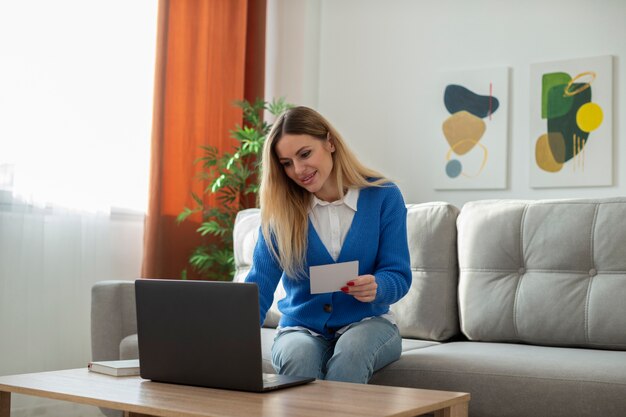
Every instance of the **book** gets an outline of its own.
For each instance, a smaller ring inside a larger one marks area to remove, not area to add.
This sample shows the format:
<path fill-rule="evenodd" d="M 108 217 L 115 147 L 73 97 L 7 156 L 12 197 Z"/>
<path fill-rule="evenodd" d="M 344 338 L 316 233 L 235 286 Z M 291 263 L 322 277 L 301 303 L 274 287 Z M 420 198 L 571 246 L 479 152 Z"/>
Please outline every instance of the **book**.
<path fill-rule="evenodd" d="M 138 358 L 131 360 L 122 360 L 89 362 L 88 367 L 89 371 L 115 376 L 135 376 L 140 374 L 140 367 Z"/>

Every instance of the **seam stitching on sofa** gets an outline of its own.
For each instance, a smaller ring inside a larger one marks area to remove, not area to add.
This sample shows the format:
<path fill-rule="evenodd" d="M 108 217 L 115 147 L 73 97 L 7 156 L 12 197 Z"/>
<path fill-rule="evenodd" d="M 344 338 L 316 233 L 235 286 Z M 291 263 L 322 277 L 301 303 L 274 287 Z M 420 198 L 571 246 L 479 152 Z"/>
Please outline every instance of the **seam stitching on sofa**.
<path fill-rule="evenodd" d="M 541 380 L 541 379 L 554 381 L 575 382 L 582 382 L 615 385 L 626 385 L 626 383 L 620 382 L 611 382 L 594 380 L 574 379 L 570 379 L 547 377 L 543 377 L 519 375 L 473 372 L 471 371 L 465 372 L 442 370 L 437 370 L 414 368 L 400 368 L 396 367 L 393 369 L 385 369 L 385 372 L 389 372 L 408 371 L 412 372 L 419 371 L 424 372 L 441 373 L 465 375 L 476 375 L 498 377 L 521 379 L 526 379 Z"/>
<path fill-rule="evenodd" d="M 571 343 L 555 342 L 555 340 L 547 339 L 532 338 L 532 342 L 530 342 L 526 339 L 519 338 L 517 339 L 472 339 L 472 341 L 476 341 L 492 343 L 497 343 L 528 344 L 532 346 L 568 348 L 586 348 L 590 347 L 599 348 L 605 351 L 607 346 L 615 347 L 615 351 L 621 352 L 625 350 L 626 344 L 622 343 L 597 343 L 591 342 L 583 344 L 570 342 Z M 609 350 L 613 350 L 613 348 L 609 348 Z"/>
<path fill-rule="evenodd" d="M 453 259 L 458 257 L 457 251 L 457 247 L 458 243 L 457 244 L 456 227 L 456 221 L 457 217 L 454 221 L 454 226 L 450 228 L 449 242 L 453 242 L 454 250 L 451 250 L 448 254 L 448 258 L 446 271 L 449 273 L 449 278 L 453 268 L 452 268 L 454 264 Z"/>
<path fill-rule="evenodd" d="M 591 268 L 595 269 L 596 268 L 594 256 L 594 242 L 595 230 L 597 223 L 597 219 L 600 205 L 596 203 L 594 212 L 594 216 L 592 220 L 590 240 L 590 260 Z"/>
<path fill-rule="evenodd" d="M 454 294 L 454 300 L 451 311 L 449 311 L 450 304 L 444 302 L 445 314 L 446 319 L 450 315 L 455 317 L 455 324 L 452 324 L 453 334 L 443 332 L 439 331 L 439 337 L 444 336 L 449 337 L 460 332 L 461 330 L 461 320 L 459 304 L 459 290 L 460 272 L 458 258 L 459 254 L 458 247 L 458 238 L 457 221 L 460 214 L 458 210 L 451 210 L 454 220 L 450 229 L 450 241 L 453 242 L 453 250 L 450 250 L 448 264 L 448 278 L 447 283 L 455 282 L 452 286 L 452 290 Z M 449 330 L 447 325 L 445 330 Z"/>
<path fill-rule="evenodd" d="M 590 258 L 591 268 L 595 270 L 596 266 L 595 260 L 593 255 L 595 250 L 594 245 L 594 239 L 598 217 L 598 212 L 600 208 L 600 204 L 596 204 L 596 207 L 593 213 L 593 219 L 591 222 L 591 236 L 589 236 L 589 254 Z M 589 301 L 591 298 L 591 287 L 594 280 L 594 276 L 589 276 L 589 284 L 587 287 L 587 296 L 585 299 L 585 342 L 589 343 Z"/>
<path fill-rule="evenodd" d="M 411 270 L 417 272 L 447 272 L 451 269 L 449 268 L 439 268 L 419 267 L 411 267 Z"/>
<path fill-rule="evenodd" d="M 588 275 L 590 271 L 580 270 L 550 269 L 540 269 L 528 268 L 525 272 L 545 272 L 556 275 L 559 274 L 573 274 Z M 506 269 L 484 268 L 461 268 L 460 271 L 465 272 L 494 272 L 509 273 L 513 274 L 519 271 L 515 269 Z M 606 271 L 600 271 L 596 270 L 598 275 L 611 275 L 626 276 L 626 270 Z M 439 271 L 432 271 L 435 272 L 441 272 Z"/>
<path fill-rule="evenodd" d="M 513 344 L 522 344 L 540 347 L 549 347 L 569 349 L 572 348 L 581 348 L 583 349 L 591 347 L 594 349 L 608 350 L 622 353 L 626 350 L 626 343 L 607 343 L 591 342 L 583 344 L 579 343 L 559 343 L 549 339 L 543 339 L 533 338 L 531 343 L 527 340 L 519 338 L 517 339 L 508 339 L 471 339 L 472 342 L 477 342 Z"/>
<path fill-rule="evenodd" d="M 625 204 L 626 200 L 621 197 L 615 197 L 622 200 L 614 201 L 598 201 L 598 199 L 589 199 L 591 200 L 584 199 L 581 201 L 573 201 L 566 199 L 560 201 L 558 200 L 539 201 L 539 200 L 531 202 L 534 205 L 560 205 L 564 204 L 568 205 L 573 204 L 580 205 L 599 204 Z"/>
<path fill-rule="evenodd" d="M 589 271 L 587 270 L 575 270 L 553 269 L 540 269 L 528 268 L 525 272 L 542 272 L 558 274 L 565 273 L 573 273 L 585 275 L 588 275 Z M 519 271 L 515 269 L 507 269 L 485 268 L 466 268 L 460 268 L 461 271 L 466 272 L 494 272 L 515 273 Z M 618 270 L 612 271 L 608 270 L 596 271 L 605 275 L 626 275 L 626 270 Z"/>
<path fill-rule="evenodd" d="M 427 202 L 425 203 L 411 203 L 405 204 L 407 210 L 410 209 L 417 211 L 423 208 L 441 208 L 439 207 L 448 208 L 454 205 L 447 202 Z"/>
<path fill-rule="evenodd" d="M 477 205 L 474 203 L 491 203 L 495 201 L 503 205 L 514 205 L 518 206 L 522 204 L 538 206 L 539 205 L 560 205 L 564 204 L 569 205 L 575 204 L 576 205 L 603 204 L 603 205 L 610 204 L 626 204 L 626 198 L 622 197 L 607 197 L 618 199 L 615 201 L 607 201 L 603 199 L 583 199 L 580 201 L 574 201 L 567 199 L 556 200 L 554 199 L 542 201 L 543 200 L 495 200 L 474 201 L 472 205 Z M 598 201 L 603 200 L 605 201 Z"/>
<path fill-rule="evenodd" d="M 520 340 L 521 340 L 521 338 L 519 334 L 517 323 L 517 310 L 519 295 L 521 284 L 523 277 L 523 275 L 518 275 L 518 280 L 516 288 L 514 297 L 513 310 L 513 324 L 515 337 Z"/>
<path fill-rule="evenodd" d="M 517 307 L 520 289 L 523 276 L 522 274 L 518 274 L 518 280 L 514 296 L 513 311 L 513 323 L 514 333 L 516 338 L 520 338 L 517 325 Z M 522 215 L 520 219 L 519 236 L 519 253 L 521 265 L 520 269 L 525 266 L 523 249 L 523 231 L 526 214 L 528 209 L 528 205 L 525 205 L 523 209 Z"/>
<path fill-rule="evenodd" d="M 585 339 L 586 343 L 590 343 L 589 330 L 589 307 L 592 284 L 594 280 L 594 276 L 590 276 L 587 291 L 584 308 L 584 323 Z M 597 224 L 597 220 L 599 208 L 599 204 L 595 204 L 594 216 L 592 222 L 590 234 L 590 262 L 591 268 L 595 270 L 594 249 L 594 241 L 595 229 Z"/>

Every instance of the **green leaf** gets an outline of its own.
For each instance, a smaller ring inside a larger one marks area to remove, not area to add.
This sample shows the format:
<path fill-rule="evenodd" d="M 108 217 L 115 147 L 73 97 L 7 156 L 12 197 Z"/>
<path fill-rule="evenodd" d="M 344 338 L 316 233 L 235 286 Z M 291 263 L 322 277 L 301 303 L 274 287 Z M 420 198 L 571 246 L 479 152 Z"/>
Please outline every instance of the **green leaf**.
<path fill-rule="evenodd" d="M 199 206 L 203 206 L 204 204 L 203 200 L 199 197 L 196 193 L 192 192 L 192 197 Z"/>
<path fill-rule="evenodd" d="M 259 187 L 261 187 L 257 184 L 249 184 L 244 191 L 244 194 L 254 194 L 258 193 Z"/>
<path fill-rule="evenodd" d="M 232 169 L 233 164 L 235 164 L 240 158 L 240 152 L 235 152 L 231 158 L 228 161 L 225 168 L 229 170 Z"/>
<path fill-rule="evenodd" d="M 179 224 L 186 220 L 189 216 L 198 211 L 199 210 L 193 210 L 186 207 L 185 207 L 181 213 L 177 216 L 176 220 L 175 220 L 177 224 Z"/>
<path fill-rule="evenodd" d="M 286 110 L 294 107 L 293 105 L 286 103 L 285 99 L 284 97 L 280 97 L 280 98 L 272 100 L 272 102 L 267 106 L 268 110 L 272 115 L 277 116 L 284 112 Z"/>
<path fill-rule="evenodd" d="M 220 176 L 215 179 L 211 186 L 211 190 L 213 193 L 217 192 L 217 190 L 221 188 L 223 183 L 227 180 L 226 175 L 222 174 Z"/>
<path fill-rule="evenodd" d="M 208 153 L 217 154 L 217 149 L 215 146 L 207 145 L 200 145 L 199 147 L 204 150 Z"/>
<path fill-rule="evenodd" d="M 215 257 L 214 259 L 221 264 L 225 265 L 234 262 L 234 255 L 232 250 L 224 249 L 221 250 L 215 253 Z"/>
<path fill-rule="evenodd" d="M 197 254 L 190 257 L 189 261 L 192 266 L 193 267 L 200 272 L 206 272 L 213 265 L 213 261 L 210 256 Z"/>
<path fill-rule="evenodd" d="M 262 136 L 263 136 L 262 132 L 257 131 L 255 128 L 247 126 L 243 127 L 237 126 L 236 130 L 230 130 L 230 136 L 235 139 L 241 142 L 248 141 L 254 141 L 258 140 Z"/>
<path fill-rule="evenodd" d="M 229 195 L 223 195 L 219 197 L 218 198 L 218 199 L 221 203 L 225 205 L 229 205 L 235 202 L 236 201 L 236 197 Z"/>
<path fill-rule="evenodd" d="M 218 160 L 212 157 L 202 157 L 195 160 L 194 164 L 200 163 L 198 162 L 203 162 L 202 166 L 205 168 L 209 168 L 217 165 L 218 164 Z"/>
<path fill-rule="evenodd" d="M 217 236 L 221 236 L 229 231 L 223 227 L 217 221 L 211 220 L 212 221 L 203 222 L 197 230 L 197 232 L 201 234 L 201 236 L 205 236 L 209 234 Z"/>

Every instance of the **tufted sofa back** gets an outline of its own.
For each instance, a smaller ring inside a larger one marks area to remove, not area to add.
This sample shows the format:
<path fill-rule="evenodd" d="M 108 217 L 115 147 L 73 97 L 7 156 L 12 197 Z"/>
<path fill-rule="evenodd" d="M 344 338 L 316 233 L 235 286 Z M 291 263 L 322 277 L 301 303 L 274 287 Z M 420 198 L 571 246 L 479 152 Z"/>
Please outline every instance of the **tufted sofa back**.
<path fill-rule="evenodd" d="M 407 205 L 407 226 L 413 283 L 407 295 L 392 307 L 403 338 L 444 341 L 461 332 L 470 340 L 496 342 L 517 342 L 541 345 L 591 347 L 626 350 L 626 214 L 626 198 L 593 200 L 550 200 L 530 201 L 508 200 L 480 201 L 467 203 L 461 211 L 447 203 L 431 203 Z M 235 280 L 242 281 L 249 270 L 260 224 L 259 209 L 250 209 L 238 213 L 234 234 L 237 272 Z M 275 328 L 280 317 L 276 302 L 285 295 L 280 285 L 264 325 Z"/>
<path fill-rule="evenodd" d="M 460 274 L 459 285 L 459 302 L 461 329 L 470 340 L 520 342 L 541 345 L 589 347 L 626 350 L 626 223 L 626 199 L 620 199 L 519 201 L 510 200 L 470 202 L 464 206 L 458 219 L 458 242 Z"/>

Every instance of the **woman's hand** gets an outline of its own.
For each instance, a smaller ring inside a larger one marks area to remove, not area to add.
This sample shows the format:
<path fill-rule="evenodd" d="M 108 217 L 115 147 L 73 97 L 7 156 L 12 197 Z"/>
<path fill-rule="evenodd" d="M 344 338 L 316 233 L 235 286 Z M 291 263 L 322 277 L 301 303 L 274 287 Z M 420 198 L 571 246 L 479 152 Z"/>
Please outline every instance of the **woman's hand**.
<path fill-rule="evenodd" d="M 358 278 L 348 282 L 346 286 L 340 289 L 345 293 L 354 296 L 358 300 L 362 302 L 372 302 L 376 298 L 377 288 L 376 278 L 372 275 L 362 275 L 358 277 Z"/>

